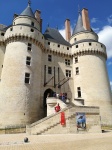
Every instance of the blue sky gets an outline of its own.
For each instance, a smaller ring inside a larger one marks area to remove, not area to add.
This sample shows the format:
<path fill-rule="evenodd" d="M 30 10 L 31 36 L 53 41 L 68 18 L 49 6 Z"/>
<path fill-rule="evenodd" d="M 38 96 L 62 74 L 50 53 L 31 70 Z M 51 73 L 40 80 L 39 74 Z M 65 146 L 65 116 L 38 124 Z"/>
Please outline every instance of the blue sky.
<path fill-rule="evenodd" d="M 41 16 L 43 20 L 43 32 L 44 32 L 46 28 L 48 23 L 49 23 L 50 27 L 56 28 L 58 25 L 58 28 L 62 35 L 64 36 L 64 23 L 66 18 L 69 18 L 71 22 L 71 28 L 74 28 L 78 15 L 78 4 L 80 7 L 80 9 L 85 8 L 87 8 L 89 10 L 89 14 L 91 25 L 94 31 L 98 33 L 100 42 L 104 43 L 106 45 L 107 49 L 108 58 L 107 63 L 108 72 L 111 85 L 112 85 L 112 1 L 110 0 L 84 0 L 31 0 L 31 7 L 34 13 L 36 9 L 42 10 L 41 11 Z M 20 14 L 26 7 L 28 2 L 28 0 L 1 0 L 0 3 L 0 24 L 9 25 L 12 23 L 14 13 Z"/>

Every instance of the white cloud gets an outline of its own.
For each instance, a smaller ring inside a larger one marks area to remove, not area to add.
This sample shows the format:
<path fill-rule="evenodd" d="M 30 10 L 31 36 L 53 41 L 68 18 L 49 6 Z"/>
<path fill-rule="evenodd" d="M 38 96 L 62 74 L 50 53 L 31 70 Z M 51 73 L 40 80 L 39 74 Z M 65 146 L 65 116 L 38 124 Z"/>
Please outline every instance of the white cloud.
<path fill-rule="evenodd" d="M 110 26 L 104 26 L 102 30 L 98 32 L 99 40 L 99 41 L 105 45 L 106 47 L 108 58 L 112 58 L 112 27 Z"/>
<path fill-rule="evenodd" d="M 110 15 L 107 19 L 108 22 L 111 26 L 112 22 L 112 15 Z"/>
<path fill-rule="evenodd" d="M 111 91 L 112 89 L 112 81 L 110 81 Z"/>
<path fill-rule="evenodd" d="M 94 32 L 98 33 L 100 29 L 98 28 L 93 28 L 93 27 L 91 28 L 95 31 Z"/>
<path fill-rule="evenodd" d="M 108 66 L 112 65 L 112 64 L 111 60 L 109 63 L 108 61 Z"/>
<path fill-rule="evenodd" d="M 65 29 L 63 28 L 64 29 L 60 29 L 59 31 L 61 35 L 65 38 Z"/>
<path fill-rule="evenodd" d="M 63 39 L 66 39 L 65 30 L 65 28 L 63 28 L 59 30 L 60 34 L 65 38 Z M 73 30 L 72 26 L 71 29 L 71 33 L 72 35 Z"/>
<path fill-rule="evenodd" d="M 96 18 L 92 18 L 91 21 L 91 23 L 95 23 L 99 20 Z"/>

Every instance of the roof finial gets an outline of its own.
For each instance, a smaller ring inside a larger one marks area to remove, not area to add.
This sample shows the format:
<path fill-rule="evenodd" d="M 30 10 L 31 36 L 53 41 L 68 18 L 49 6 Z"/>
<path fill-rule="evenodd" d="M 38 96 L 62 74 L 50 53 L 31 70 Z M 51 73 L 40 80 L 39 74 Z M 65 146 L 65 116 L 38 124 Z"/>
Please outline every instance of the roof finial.
<path fill-rule="evenodd" d="M 28 6 L 31 6 L 31 0 L 28 0 Z"/>
<path fill-rule="evenodd" d="M 78 13 L 81 13 L 80 7 L 78 3 Z"/>

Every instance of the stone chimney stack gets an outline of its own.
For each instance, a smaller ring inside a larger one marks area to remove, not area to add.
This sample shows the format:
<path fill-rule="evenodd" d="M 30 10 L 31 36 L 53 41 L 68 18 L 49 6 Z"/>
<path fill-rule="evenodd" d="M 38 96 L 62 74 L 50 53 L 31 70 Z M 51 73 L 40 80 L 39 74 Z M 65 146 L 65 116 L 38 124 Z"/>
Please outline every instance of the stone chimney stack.
<path fill-rule="evenodd" d="M 70 40 L 71 34 L 70 24 L 70 20 L 68 19 L 67 19 L 65 21 L 65 33 L 66 39 L 69 43 Z"/>
<path fill-rule="evenodd" d="M 41 15 L 41 11 L 40 10 L 36 10 L 35 13 L 35 17 L 40 24 L 40 21 L 41 17 L 40 17 Z"/>
<path fill-rule="evenodd" d="M 83 10 L 82 8 L 82 16 L 83 26 L 85 29 L 86 30 L 91 30 L 90 25 L 90 23 L 88 13 L 88 9 L 84 8 Z"/>
<path fill-rule="evenodd" d="M 42 22 L 41 15 L 41 11 L 40 10 L 36 10 L 35 13 L 35 17 L 38 22 L 39 22 L 40 26 L 40 31 L 42 31 Z"/>

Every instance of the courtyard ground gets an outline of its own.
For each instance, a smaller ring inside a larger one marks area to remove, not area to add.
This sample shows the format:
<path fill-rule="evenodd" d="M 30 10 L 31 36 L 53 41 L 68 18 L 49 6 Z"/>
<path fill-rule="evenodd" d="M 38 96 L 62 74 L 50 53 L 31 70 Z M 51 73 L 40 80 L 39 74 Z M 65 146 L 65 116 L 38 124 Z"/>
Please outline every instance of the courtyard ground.
<path fill-rule="evenodd" d="M 98 133 L 80 134 L 69 134 L 63 135 L 65 134 L 51 135 L 36 135 L 18 134 L 10 134 L 0 135 L 0 150 L 112 150 L 112 131 L 108 131 L 103 133 Z M 25 143 L 24 140 L 25 137 L 27 137 L 29 141 L 27 142 L 29 143 Z"/>

